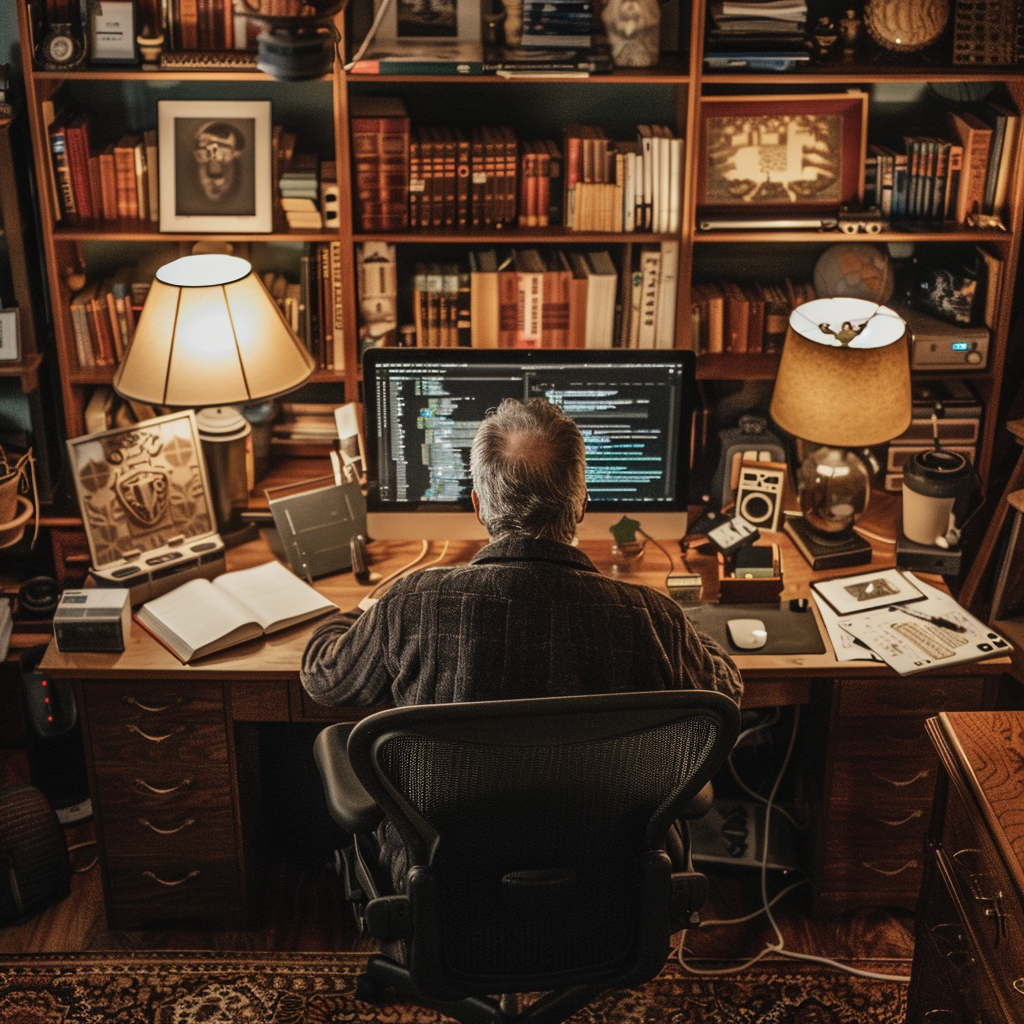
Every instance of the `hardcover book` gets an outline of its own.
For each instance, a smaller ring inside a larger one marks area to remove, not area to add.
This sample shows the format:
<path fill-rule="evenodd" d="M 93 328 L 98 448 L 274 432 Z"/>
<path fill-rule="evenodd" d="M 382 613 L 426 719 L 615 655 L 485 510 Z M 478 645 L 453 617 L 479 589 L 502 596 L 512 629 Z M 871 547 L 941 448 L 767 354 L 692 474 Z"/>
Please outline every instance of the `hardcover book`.
<path fill-rule="evenodd" d="M 816 531 L 800 516 L 786 514 L 783 529 L 814 571 L 834 569 L 870 563 L 872 554 L 871 544 L 852 531 L 836 536 L 827 536 Z"/>

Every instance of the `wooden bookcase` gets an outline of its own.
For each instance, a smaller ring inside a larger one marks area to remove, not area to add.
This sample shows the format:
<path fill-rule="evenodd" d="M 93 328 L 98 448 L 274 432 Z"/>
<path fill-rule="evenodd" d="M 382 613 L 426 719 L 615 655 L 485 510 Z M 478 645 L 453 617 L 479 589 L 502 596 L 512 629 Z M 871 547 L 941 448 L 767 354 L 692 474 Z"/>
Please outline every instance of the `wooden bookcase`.
<path fill-rule="evenodd" d="M 318 371 L 314 379 L 337 384 L 336 401 L 358 399 L 360 378 L 357 333 L 356 245 L 379 236 L 398 245 L 400 270 L 421 250 L 465 255 L 471 247 L 531 245 L 620 249 L 626 241 L 653 242 L 674 238 L 680 243 L 675 345 L 691 347 L 691 285 L 696 280 L 733 276 L 750 281 L 775 276 L 781 267 L 803 268 L 807 280 L 820 252 L 841 240 L 910 243 L 932 253 L 951 243 L 984 243 L 1004 260 L 1004 280 L 986 369 L 968 373 L 987 408 L 978 445 L 977 468 L 983 482 L 989 478 L 1004 364 L 1006 360 L 1024 208 L 1024 161 L 1017 159 L 1010 184 L 1006 229 L 977 230 L 947 223 L 937 228 L 855 236 L 819 231 L 697 231 L 695 190 L 700 158 L 697 128 L 703 103 L 709 97 L 839 93 L 855 88 L 870 93 L 868 138 L 876 119 L 905 124 L 907 133 L 921 131 L 935 105 L 928 83 L 1002 83 L 1019 110 L 1024 112 L 1024 68 L 938 66 L 895 55 L 888 63 L 829 60 L 792 73 L 710 72 L 703 64 L 706 4 L 683 2 L 679 48 L 654 68 L 621 70 L 584 79 L 505 79 L 494 76 L 348 76 L 337 61 L 331 77 L 312 83 L 275 83 L 258 71 L 146 71 L 139 68 L 83 67 L 66 73 L 33 69 L 31 32 L 25 0 L 19 0 L 19 20 L 39 195 L 43 208 L 43 246 L 55 327 L 63 406 L 70 435 L 83 430 L 83 411 L 93 388 L 111 382 L 112 368 L 79 369 L 70 317 L 68 272 L 84 257 L 90 273 L 173 243 L 185 249 L 199 238 L 158 232 L 155 224 L 94 222 L 71 227 L 47 215 L 54 203 L 44 102 L 55 101 L 70 109 L 89 109 L 99 126 L 135 131 L 156 127 L 156 100 L 168 98 L 271 98 L 277 121 L 296 129 L 302 146 L 336 162 L 343 201 L 338 227 L 328 231 L 287 231 L 280 215 L 268 235 L 203 235 L 210 241 L 231 241 L 247 249 L 257 270 L 291 259 L 304 244 L 339 241 L 344 263 L 345 366 L 341 372 Z M 434 232 L 420 229 L 373 237 L 354 232 L 353 195 L 348 120 L 352 95 L 401 95 L 414 123 L 510 123 L 520 137 L 557 137 L 568 120 L 603 124 L 612 138 L 631 138 L 638 123 L 665 123 L 685 139 L 681 186 L 682 227 L 676 235 L 580 233 L 561 228 Z M 772 381 L 777 367 L 777 354 L 717 354 L 698 357 L 698 377 L 708 382 Z M 343 16 L 339 16 L 340 52 L 353 53 Z"/>

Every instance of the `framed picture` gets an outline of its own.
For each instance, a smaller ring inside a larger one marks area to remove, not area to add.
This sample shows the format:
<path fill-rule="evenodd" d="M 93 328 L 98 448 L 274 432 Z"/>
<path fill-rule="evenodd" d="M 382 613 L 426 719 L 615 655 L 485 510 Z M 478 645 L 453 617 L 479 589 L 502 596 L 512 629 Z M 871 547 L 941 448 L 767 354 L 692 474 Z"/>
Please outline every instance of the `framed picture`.
<path fill-rule="evenodd" d="M 443 42 L 479 42 L 481 38 L 481 0 L 430 0 L 426 3 L 419 0 L 374 0 L 374 7 L 381 20 L 374 38 L 377 44 L 392 43 L 398 40 L 419 41 L 426 44 L 432 41 Z M 386 4 L 386 10 L 381 14 L 379 9 Z"/>
<path fill-rule="evenodd" d="M 867 127 L 867 92 L 819 95 L 710 96 L 700 100 L 700 152 L 697 173 L 697 204 L 702 210 L 786 216 L 791 213 L 836 213 L 841 205 L 863 199 Z"/>
<path fill-rule="evenodd" d="M 813 590 L 827 601 L 839 615 L 847 615 L 880 607 L 919 600 L 924 596 L 908 577 L 897 569 L 889 569 L 820 581 L 812 583 Z"/>
<path fill-rule="evenodd" d="M 163 100 L 158 102 L 159 194 L 160 198 L 159 225 L 160 231 L 194 233 L 205 232 L 234 233 L 271 232 L 273 225 L 272 196 L 271 101 L 191 101 Z"/>
<path fill-rule="evenodd" d="M 89 62 L 96 64 L 137 64 L 135 14 L 135 5 L 133 0 L 89 0 Z"/>
<path fill-rule="evenodd" d="M 20 346 L 18 312 L 17 308 L 0 309 L 0 361 L 17 361 L 20 357 Z"/>

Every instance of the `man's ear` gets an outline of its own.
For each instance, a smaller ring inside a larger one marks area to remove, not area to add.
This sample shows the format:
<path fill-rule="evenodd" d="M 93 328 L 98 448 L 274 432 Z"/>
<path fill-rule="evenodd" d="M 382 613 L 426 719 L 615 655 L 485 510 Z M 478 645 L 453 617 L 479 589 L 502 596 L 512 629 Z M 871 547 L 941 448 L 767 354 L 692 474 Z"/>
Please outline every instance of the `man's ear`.
<path fill-rule="evenodd" d="M 589 494 L 585 494 L 584 501 L 582 507 L 577 518 L 577 523 L 582 522 L 585 516 L 589 500 Z"/>
<path fill-rule="evenodd" d="M 480 501 L 477 493 L 474 488 L 471 492 L 471 500 L 476 517 L 481 524 L 484 525 L 480 512 Z"/>

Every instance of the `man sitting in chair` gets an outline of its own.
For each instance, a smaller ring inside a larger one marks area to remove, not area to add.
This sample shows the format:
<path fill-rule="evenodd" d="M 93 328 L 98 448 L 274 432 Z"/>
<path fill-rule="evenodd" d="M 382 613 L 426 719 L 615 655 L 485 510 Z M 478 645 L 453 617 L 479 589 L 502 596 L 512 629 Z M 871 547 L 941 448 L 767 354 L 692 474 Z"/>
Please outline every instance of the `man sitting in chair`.
<path fill-rule="evenodd" d="M 572 543 L 587 506 L 584 441 L 575 423 L 557 407 L 542 399 L 506 400 L 480 425 L 471 449 L 472 501 L 491 541 L 465 565 L 433 568 L 401 578 L 364 614 L 350 612 L 333 615 L 314 632 L 304 653 L 301 677 L 306 691 L 324 704 L 414 704 L 492 700 L 678 688 L 714 688 L 740 701 L 743 684 L 735 664 L 716 642 L 694 629 L 677 602 L 654 589 L 606 577 Z M 401 847 L 397 834 L 387 836 L 381 858 L 397 870 Z"/>

